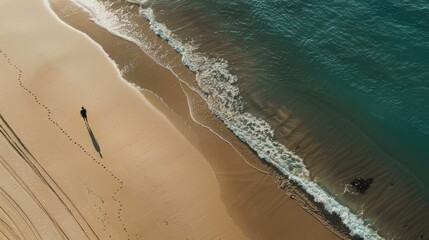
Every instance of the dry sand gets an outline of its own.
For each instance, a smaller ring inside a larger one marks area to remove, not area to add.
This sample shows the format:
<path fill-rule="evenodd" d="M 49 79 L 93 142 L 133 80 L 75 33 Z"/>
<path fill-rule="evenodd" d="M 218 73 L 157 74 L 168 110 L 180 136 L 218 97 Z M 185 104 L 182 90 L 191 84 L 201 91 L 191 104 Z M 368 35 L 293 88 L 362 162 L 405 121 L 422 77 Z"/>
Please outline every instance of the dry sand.
<path fill-rule="evenodd" d="M 60 22 L 42 0 L 26 1 L 0 0 L 0 173 L 0 239 L 336 239 L 336 236 L 281 191 L 270 176 L 263 174 L 246 164 L 231 146 L 203 127 L 189 129 L 189 116 L 178 117 L 151 95 L 146 96 L 122 79 L 114 64 L 97 44 L 84 35 Z M 164 69 L 146 57 L 150 67 L 156 69 L 150 78 L 169 77 Z M 78 115 L 81 105 L 88 109 L 88 124 Z M 179 95 L 180 102 L 185 103 L 184 95 Z"/>

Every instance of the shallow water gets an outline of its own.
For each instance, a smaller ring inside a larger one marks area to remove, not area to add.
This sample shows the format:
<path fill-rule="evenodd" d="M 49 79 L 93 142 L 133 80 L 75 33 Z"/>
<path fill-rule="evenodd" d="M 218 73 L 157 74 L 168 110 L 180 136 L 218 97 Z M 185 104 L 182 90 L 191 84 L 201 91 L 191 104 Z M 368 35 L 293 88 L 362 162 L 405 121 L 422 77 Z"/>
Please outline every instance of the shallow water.
<path fill-rule="evenodd" d="M 365 219 L 386 238 L 407 239 L 429 236 L 429 178 L 426 173 L 429 165 L 429 73 L 428 69 L 429 45 L 428 21 L 429 7 L 425 2 L 375 1 L 363 3 L 356 1 L 303 2 L 295 1 L 223 1 L 158 0 L 154 1 L 133 1 L 142 3 L 141 14 L 150 21 L 154 31 L 167 40 L 183 57 L 183 62 L 196 72 L 201 91 L 214 112 L 245 142 L 257 152 L 260 157 L 273 164 L 291 178 L 298 177 L 297 181 L 307 190 L 316 194 L 328 209 L 341 213 L 347 211 L 329 201 L 325 193 L 335 196 L 337 200 Z M 132 23 L 125 21 L 119 26 L 111 18 L 128 15 L 127 8 L 118 9 L 108 1 L 104 1 L 105 10 L 113 15 L 104 14 L 101 22 L 111 24 L 107 28 L 142 44 L 142 48 L 162 58 L 154 46 L 144 45 L 144 37 L 137 36 L 138 26 L 124 27 Z M 374 182 L 367 194 L 357 195 L 346 191 L 346 184 L 357 177 L 374 178 Z M 284 144 L 289 150 L 284 149 L 271 139 L 270 128 L 274 130 L 274 139 Z M 357 235 L 365 223 L 350 224 Z M 311 184 L 310 179 L 322 185 L 325 192 Z M 93 0 L 78 0 L 96 8 Z M 261 117 L 271 125 L 270 127 L 253 116 Z M 364 234 L 360 235 L 370 239 L 376 235 Z"/>
<path fill-rule="evenodd" d="M 322 103 L 325 107 L 340 114 L 363 132 L 383 150 L 415 175 L 428 188 L 429 177 L 423 167 L 429 167 L 429 103 L 429 71 L 427 70 L 429 53 L 429 34 L 428 30 L 429 4 L 419 1 L 375 1 L 363 3 L 359 1 L 311 1 L 306 3 L 299 1 L 182 1 L 156 1 L 151 5 L 160 21 L 164 23 L 175 33 L 184 39 L 192 37 L 199 46 L 199 50 L 214 57 L 221 57 L 227 59 L 234 73 L 239 76 L 242 95 L 247 96 L 255 93 L 260 97 L 266 96 L 281 104 L 286 104 L 290 101 L 309 102 L 304 104 Z"/>
<path fill-rule="evenodd" d="M 208 56 L 226 59 L 232 73 L 237 76 L 241 94 L 246 100 L 248 110 L 270 122 L 272 126 L 281 127 L 284 122 L 292 122 L 285 134 L 277 131 L 278 140 L 290 147 L 300 147 L 297 152 L 306 162 L 311 172 L 335 194 L 341 194 L 346 183 L 359 176 L 375 178 L 372 190 L 365 196 L 349 196 L 343 193 L 339 198 L 353 206 L 356 211 L 363 211 L 374 218 L 380 226 L 387 224 L 392 227 L 384 227 L 386 233 L 392 237 L 402 232 L 408 232 L 408 236 L 419 237 L 418 231 L 429 228 L 428 197 L 429 176 L 426 171 L 429 166 L 429 73 L 428 69 L 429 47 L 428 19 L 429 15 L 429 5 L 423 1 L 374 1 L 370 2 L 350 1 L 309 1 L 196 1 L 181 0 L 177 1 L 150 1 L 146 4 L 153 8 L 158 21 L 163 23 L 182 39 L 193 39 L 199 50 Z M 318 141 L 324 150 L 311 151 L 313 156 L 301 156 L 307 154 L 299 144 L 306 135 L 312 135 L 313 143 Z M 297 118 L 296 123 L 278 113 L 279 108 Z M 413 230 L 408 222 L 417 217 L 422 225 Z M 380 212 L 393 216 L 399 212 L 403 213 L 388 221 Z M 299 133 L 292 135 L 290 129 L 297 129 Z M 420 206 L 419 211 L 415 211 L 416 205 Z M 304 134 L 301 129 L 307 130 Z"/>

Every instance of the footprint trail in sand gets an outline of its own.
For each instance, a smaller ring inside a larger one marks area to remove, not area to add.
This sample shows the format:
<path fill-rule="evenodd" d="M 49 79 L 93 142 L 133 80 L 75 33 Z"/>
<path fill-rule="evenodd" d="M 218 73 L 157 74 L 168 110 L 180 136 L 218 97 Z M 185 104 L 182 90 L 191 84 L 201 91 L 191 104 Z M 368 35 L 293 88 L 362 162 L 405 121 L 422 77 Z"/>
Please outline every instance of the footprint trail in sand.
<path fill-rule="evenodd" d="M 30 165 L 33 170 L 49 187 L 72 215 L 88 239 L 100 239 L 73 203 L 43 168 L 38 162 L 36 158 L 31 154 L 0 113 L 1 120 L 0 124 L 0 128 L 1 133 L 13 147 L 20 156 Z M 8 64 L 14 68 L 18 73 L 17 81 L 18 81 L 20 87 L 34 98 L 35 102 L 47 111 L 47 118 L 66 138 L 83 152 L 95 163 L 114 179 L 117 182 L 118 186 L 114 191 L 111 197 L 118 207 L 117 214 L 117 219 L 122 226 L 122 230 L 126 233 L 128 239 L 132 239 L 125 224 L 122 216 L 123 208 L 123 202 L 118 198 L 118 194 L 124 187 L 124 182 L 103 163 L 91 153 L 62 128 L 60 124 L 52 118 L 50 109 L 40 101 L 36 94 L 23 84 L 23 73 L 22 69 L 12 62 L 8 55 L 0 48 L 0 54 L 6 59 Z M 61 228 L 52 216 L 33 194 L 32 198 L 45 212 L 49 217 L 63 237 L 63 239 L 70 239 Z M 110 239 L 114 239 L 112 235 L 107 232 L 107 214 L 102 213 L 104 217 L 100 220 L 103 224 L 103 229 L 109 237 Z M 88 194 L 95 196 L 97 196 L 101 203 L 105 201 L 92 190 L 88 189 Z M 13 233 L 5 239 L 21 239 L 18 235 Z M 40 239 L 37 230 L 33 230 L 34 239 Z M 0 194 L 1 197 L 8 198 L 6 194 Z M 23 181 L 22 186 L 27 186 Z M 102 208 L 96 207 L 99 211 Z M 32 192 L 27 188 L 30 194 Z M 3 193 L 1 188 L 0 193 Z M 35 229 L 33 226 L 31 229 Z"/>

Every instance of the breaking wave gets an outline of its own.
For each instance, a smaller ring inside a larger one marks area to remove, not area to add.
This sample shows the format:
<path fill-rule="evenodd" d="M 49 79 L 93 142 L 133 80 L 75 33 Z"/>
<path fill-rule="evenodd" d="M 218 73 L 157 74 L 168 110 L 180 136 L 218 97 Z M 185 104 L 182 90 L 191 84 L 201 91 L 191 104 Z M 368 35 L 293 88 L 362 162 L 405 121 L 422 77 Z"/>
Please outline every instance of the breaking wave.
<path fill-rule="evenodd" d="M 244 104 L 237 85 L 238 78 L 229 72 L 227 60 L 210 58 L 198 52 L 194 45 L 182 42 L 178 37 L 163 24 L 157 21 L 151 8 L 145 8 L 141 6 L 139 11 L 141 15 L 149 21 L 150 27 L 157 35 L 163 39 L 182 56 L 182 63 L 195 73 L 197 82 L 200 89 L 194 89 L 204 98 L 212 112 L 224 122 L 229 129 L 244 142 L 248 144 L 257 154 L 260 158 L 274 166 L 288 178 L 296 183 L 314 198 L 315 202 L 322 203 L 327 212 L 337 214 L 350 231 L 351 235 L 358 236 L 364 239 L 382 239 L 366 220 L 338 202 L 334 197 L 329 195 L 321 186 L 311 180 L 309 172 L 302 159 L 284 146 L 274 140 L 274 131 L 267 122 L 249 113 L 244 111 Z M 93 21 L 113 34 L 135 43 L 143 49 L 147 49 L 130 25 L 109 11 L 109 6 L 96 0 L 72 0 L 92 14 Z M 147 0 L 129 0 L 130 3 L 143 5 Z"/>

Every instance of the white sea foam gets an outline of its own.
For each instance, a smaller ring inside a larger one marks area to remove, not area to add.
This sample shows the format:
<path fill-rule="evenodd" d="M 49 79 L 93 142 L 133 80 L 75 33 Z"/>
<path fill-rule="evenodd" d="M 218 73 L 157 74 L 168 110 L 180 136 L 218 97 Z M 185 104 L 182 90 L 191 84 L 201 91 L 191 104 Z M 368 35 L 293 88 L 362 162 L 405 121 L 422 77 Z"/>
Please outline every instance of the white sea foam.
<path fill-rule="evenodd" d="M 352 235 L 358 235 L 365 239 L 383 239 L 360 218 L 346 207 L 342 205 L 326 192 L 317 184 L 309 179 L 309 172 L 301 158 L 293 153 L 281 144 L 273 140 L 273 131 L 267 122 L 248 113 L 243 111 L 243 104 L 239 95 L 239 90 L 236 85 L 237 81 L 237 77 L 231 74 L 228 69 L 228 65 L 226 61 L 221 59 L 211 59 L 198 53 L 194 47 L 183 43 L 163 24 L 156 21 L 152 9 L 148 8 L 141 8 L 140 12 L 145 18 L 149 20 L 151 28 L 154 32 L 169 43 L 178 53 L 182 55 L 182 62 L 196 73 L 199 86 L 206 96 L 206 100 L 214 114 L 221 118 L 224 122 L 241 140 L 245 142 L 257 153 L 259 157 L 272 164 L 283 173 L 313 196 L 315 201 L 322 203 L 328 212 L 338 214 L 345 225 L 349 228 Z"/>
<path fill-rule="evenodd" d="M 140 14 L 148 20 L 153 31 L 168 42 L 182 57 L 182 62 L 195 73 L 200 88 L 199 93 L 206 101 L 212 112 L 220 118 L 241 140 L 249 145 L 258 155 L 262 159 L 270 163 L 290 179 L 295 182 L 314 198 L 314 201 L 321 203 L 328 212 L 337 214 L 353 235 L 359 236 L 365 239 L 383 239 L 363 219 L 341 204 L 321 187 L 310 179 L 309 172 L 301 158 L 273 139 L 273 130 L 267 122 L 244 111 L 244 106 L 240 96 L 237 84 L 237 77 L 231 74 L 228 69 L 228 64 L 225 60 L 209 58 L 197 52 L 196 48 L 191 44 L 184 43 L 169 30 L 164 24 L 157 22 L 151 8 L 140 8 Z M 116 35 L 133 42 L 141 47 L 143 43 L 139 42 L 139 38 L 133 35 L 126 23 L 109 11 L 107 6 L 95 0 L 73 0 L 91 12 L 96 23 Z M 134 3 L 144 3 L 146 0 L 128 0 Z"/>
<path fill-rule="evenodd" d="M 125 39 L 129 41 L 135 42 L 139 42 L 140 38 L 131 26 L 130 22 L 118 17 L 118 15 L 108 10 L 111 4 L 103 3 L 96 0 L 71 0 L 79 6 L 83 7 L 83 9 L 90 13 L 93 21 L 103 28 L 104 28 L 115 35 Z"/>
<path fill-rule="evenodd" d="M 137 4 L 142 5 L 148 2 L 148 0 L 126 0 L 127 2 Z"/>

